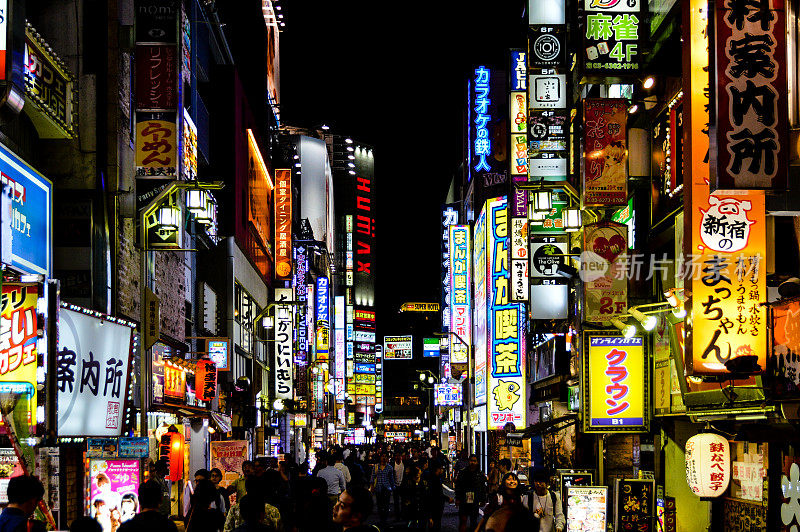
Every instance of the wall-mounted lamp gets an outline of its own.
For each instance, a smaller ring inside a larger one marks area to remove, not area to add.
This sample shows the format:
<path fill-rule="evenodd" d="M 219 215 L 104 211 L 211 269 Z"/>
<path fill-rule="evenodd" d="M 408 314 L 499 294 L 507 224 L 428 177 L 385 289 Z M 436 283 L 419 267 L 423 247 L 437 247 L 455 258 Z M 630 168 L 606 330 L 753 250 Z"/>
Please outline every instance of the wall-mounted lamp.
<path fill-rule="evenodd" d="M 533 199 L 533 208 L 534 212 L 548 213 L 552 208 L 550 190 L 540 190 L 532 193 Z"/>
<path fill-rule="evenodd" d="M 650 89 L 654 87 L 655 85 L 655 81 L 656 81 L 654 76 L 649 76 L 643 81 L 643 85 L 642 85 L 644 89 Z"/>
<path fill-rule="evenodd" d="M 652 331 L 656 327 L 657 323 L 657 318 L 652 315 L 646 315 L 642 312 L 634 307 L 629 310 L 630 315 L 634 317 L 634 318 L 641 323 L 643 328 L 647 331 Z"/>
<path fill-rule="evenodd" d="M 619 330 L 620 330 L 625 338 L 631 338 L 635 336 L 637 331 L 635 326 L 630 324 L 626 324 L 616 317 L 611 320 L 611 324 Z"/>
<path fill-rule="evenodd" d="M 274 401 L 272 407 L 273 405 L 273 410 L 280 411 L 282 411 L 285 407 L 284 400 L 279 398 Z"/>
<path fill-rule="evenodd" d="M 157 214 L 159 225 L 165 228 L 170 228 L 177 229 L 179 226 L 180 211 L 176 207 L 169 205 L 165 205 L 158 209 Z"/>
<path fill-rule="evenodd" d="M 565 209 L 562 216 L 564 225 L 566 231 L 576 231 L 580 229 L 582 224 L 582 217 L 580 209 Z"/>

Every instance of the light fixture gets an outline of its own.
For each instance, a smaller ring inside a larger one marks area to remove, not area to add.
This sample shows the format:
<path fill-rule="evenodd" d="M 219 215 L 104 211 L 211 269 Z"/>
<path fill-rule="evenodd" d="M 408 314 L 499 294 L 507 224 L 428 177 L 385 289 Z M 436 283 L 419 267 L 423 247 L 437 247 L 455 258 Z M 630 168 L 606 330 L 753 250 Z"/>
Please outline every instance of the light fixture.
<path fill-rule="evenodd" d="M 535 212 L 549 212 L 552 208 L 550 192 L 548 190 L 540 191 L 542 190 L 533 192 L 533 208 Z"/>
<path fill-rule="evenodd" d="M 177 229 L 179 225 L 179 221 L 178 220 L 180 212 L 178 209 L 170 205 L 164 205 L 158 211 L 158 224 L 163 227 Z"/>
<path fill-rule="evenodd" d="M 323 124 L 321 127 L 321 129 L 326 131 L 330 129 L 328 125 Z"/>
<path fill-rule="evenodd" d="M 349 156 L 348 154 L 348 159 L 353 160 L 355 159 L 355 156 L 351 154 Z"/>
<path fill-rule="evenodd" d="M 683 308 L 675 308 L 671 311 L 676 318 L 681 319 L 685 318 L 687 314 L 685 309 Z"/>
<path fill-rule="evenodd" d="M 679 300 L 677 296 L 676 291 L 674 288 L 663 293 L 668 303 L 673 307 L 678 307 Z"/>
<path fill-rule="evenodd" d="M 562 216 L 565 229 L 569 231 L 570 230 L 577 230 L 581 228 L 582 222 L 582 217 L 580 209 L 565 209 Z"/>
<path fill-rule="evenodd" d="M 625 338 L 631 338 L 636 335 L 636 327 L 633 325 L 624 323 L 618 318 L 611 319 L 611 324 L 621 331 Z"/>
<path fill-rule="evenodd" d="M 353 170 L 349 170 L 349 172 L 347 172 L 351 175 L 355 175 L 357 173 Z"/>
<path fill-rule="evenodd" d="M 187 191 L 187 210 L 197 213 L 200 212 L 206 212 L 207 194 L 204 190 L 196 189 L 191 189 Z"/>
<path fill-rule="evenodd" d="M 273 316 L 265 316 L 262 321 L 262 326 L 265 328 L 270 329 L 274 327 L 274 321 Z"/>
<path fill-rule="evenodd" d="M 298 168 L 302 167 L 301 166 L 301 163 L 299 162 L 297 163 L 295 163 L 295 167 Z"/>
<path fill-rule="evenodd" d="M 289 308 L 285 306 L 278 306 L 277 311 L 277 316 L 279 320 L 285 321 L 289 319 Z"/>
<path fill-rule="evenodd" d="M 644 80 L 643 84 L 643 88 L 646 89 L 651 89 L 655 84 L 655 79 L 653 76 L 649 76 Z"/>
<path fill-rule="evenodd" d="M 300 158 L 298 154 L 295 154 L 293 157 L 294 160 L 296 160 Z"/>
<path fill-rule="evenodd" d="M 435 381 L 434 377 L 433 376 L 429 376 L 428 378 L 428 382 L 429 384 L 433 384 Z"/>
<path fill-rule="evenodd" d="M 347 146 L 347 151 L 352 152 L 354 151 L 354 148 L 351 146 Z"/>
<path fill-rule="evenodd" d="M 348 167 L 353 168 L 355 167 L 355 164 L 351 162 L 349 162 L 348 165 Z"/>
<path fill-rule="evenodd" d="M 420 381 L 424 382 L 426 379 L 426 375 L 424 373 L 420 373 L 419 376 Z"/>
<path fill-rule="evenodd" d="M 628 108 L 628 112 L 629 114 L 633 114 L 637 112 L 638 110 L 638 104 L 634 103 Z"/>
<path fill-rule="evenodd" d="M 283 399 L 277 398 L 273 403 L 273 409 L 277 411 L 282 411 L 285 407 Z"/>
<path fill-rule="evenodd" d="M 347 144 L 351 144 L 353 143 L 352 139 L 348 138 L 346 138 L 345 141 Z"/>
<path fill-rule="evenodd" d="M 627 312 L 643 325 L 641 326 L 647 331 L 651 331 L 655 328 L 657 324 L 657 320 L 655 316 L 651 315 L 646 315 L 642 312 L 636 308 L 632 308 Z"/>

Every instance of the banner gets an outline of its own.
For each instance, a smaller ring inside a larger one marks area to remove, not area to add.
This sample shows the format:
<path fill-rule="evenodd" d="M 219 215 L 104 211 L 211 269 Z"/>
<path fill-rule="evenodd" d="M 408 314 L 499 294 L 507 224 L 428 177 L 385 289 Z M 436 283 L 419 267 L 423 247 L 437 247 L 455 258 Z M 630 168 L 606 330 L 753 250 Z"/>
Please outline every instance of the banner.
<path fill-rule="evenodd" d="M 584 320 L 591 322 L 602 322 L 623 314 L 627 311 L 627 285 L 628 281 L 627 260 L 627 238 L 628 230 L 626 226 L 615 222 L 601 222 L 584 226 L 584 252 L 582 256 L 580 273 L 584 290 Z"/>
<path fill-rule="evenodd" d="M 137 45 L 136 50 L 135 85 L 136 105 L 137 109 L 146 110 L 174 110 L 178 108 L 178 73 L 177 48 L 172 45 Z"/>
<path fill-rule="evenodd" d="M 471 342 L 471 318 L 470 314 L 471 306 L 470 290 L 471 284 L 471 251 L 469 226 L 451 225 L 449 229 L 450 259 L 450 333 L 450 364 L 466 364 L 469 360 L 469 346 Z"/>
<path fill-rule="evenodd" d="M 516 427 L 525 427 L 527 407 L 525 388 L 525 322 L 524 305 L 509 301 L 510 275 L 508 262 L 509 244 L 508 204 L 507 196 L 487 200 L 485 207 L 487 215 L 486 229 L 487 235 L 487 296 L 488 308 L 487 331 L 487 346 L 491 362 L 489 370 L 488 429 L 493 430 L 503 430 L 510 424 Z"/>
<path fill-rule="evenodd" d="M 37 312 L 38 286 L 34 284 L 26 285 L 2 284 L 2 311 L 0 315 L 0 338 L 5 339 L 0 345 L 0 389 L 20 392 L 23 401 L 28 401 L 28 424 L 36 426 L 37 420 L 36 416 L 37 398 L 37 367 L 38 363 L 37 340 Z"/>
<path fill-rule="evenodd" d="M 249 455 L 247 441 L 232 440 L 228 441 L 210 441 L 210 464 L 211 468 L 219 468 L 223 474 L 223 478 L 219 485 L 226 487 L 243 475 L 242 466 L 243 462 L 247 460 Z"/>
<path fill-rule="evenodd" d="M 624 99 L 583 99 L 584 136 L 584 160 L 583 164 L 584 192 L 583 202 L 585 206 L 624 206 L 627 202 L 627 131 L 628 101 Z"/>
<path fill-rule="evenodd" d="M 615 432 L 622 431 L 645 432 L 649 429 L 649 363 L 643 337 L 624 338 L 618 335 L 612 335 L 607 331 L 595 331 L 585 330 L 583 336 L 583 372 L 581 376 L 582 388 L 581 392 L 584 432 Z"/>
<path fill-rule="evenodd" d="M 90 488 L 89 515 L 97 520 L 103 528 L 103 532 L 111 532 L 117 528 L 117 522 L 123 523 L 134 517 L 139 511 L 138 489 L 140 482 L 140 459 L 120 459 L 102 460 L 92 459 L 89 463 L 89 473 L 91 481 Z"/>
<path fill-rule="evenodd" d="M 58 433 L 60 437 L 119 436 L 121 431 L 125 402 L 128 392 L 130 369 L 130 355 L 133 324 L 94 312 L 90 316 L 71 304 L 69 308 L 60 308 L 58 326 L 59 330 L 56 360 L 56 379 L 58 407 Z"/>
<path fill-rule="evenodd" d="M 292 301 L 293 293 L 291 288 L 275 288 L 275 339 L 274 343 L 275 349 L 275 397 L 283 399 L 293 399 L 293 333 L 294 315 L 292 305 L 280 305 L 280 301 Z"/>
<path fill-rule="evenodd" d="M 474 390 L 475 398 L 474 405 L 481 405 L 486 403 L 487 372 L 487 261 L 486 234 L 486 208 L 484 207 L 479 214 L 474 227 L 474 270 L 475 274 L 474 335 L 474 373 L 475 383 Z M 442 364 L 447 356 L 446 351 L 442 353 Z"/>
<path fill-rule="evenodd" d="M 316 360 L 320 362 L 328 361 L 329 357 L 329 337 L 330 329 L 329 316 L 330 308 L 329 279 L 326 277 L 318 277 L 316 281 L 316 288 L 315 292 L 316 300 Z"/>
<path fill-rule="evenodd" d="M 136 177 L 177 177 L 178 163 L 176 113 L 172 112 L 156 113 L 136 112 L 135 155 Z"/>
<path fill-rule="evenodd" d="M 287 169 L 277 169 L 275 173 L 276 182 L 275 197 L 275 232 L 276 254 L 276 265 L 275 270 L 277 280 L 288 280 L 292 278 L 292 190 L 291 171 Z"/>

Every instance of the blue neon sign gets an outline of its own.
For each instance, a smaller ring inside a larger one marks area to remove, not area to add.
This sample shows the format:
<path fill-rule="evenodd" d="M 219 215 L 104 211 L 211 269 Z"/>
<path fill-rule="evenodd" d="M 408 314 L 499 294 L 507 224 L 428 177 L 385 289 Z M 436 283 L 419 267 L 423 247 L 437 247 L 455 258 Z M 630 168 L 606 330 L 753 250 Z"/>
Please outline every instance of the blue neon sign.
<path fill-rule="evenodd" d="M 483 65 L 475 69 L 474 89 L 475 93 L 475 97 L 473 109 L 475 113 L 475 117 L 473 122 L 475 126 L 475 138 L 473 142 L 474 151 L 479 160 L 473 169 L 477 172 L 483 171 L 490 172 L 491 168 L 486 159 L 491 153 L 491 140 L 487 126 L 491 119 L 488 111 L 491 100 L 489 96 L 490 88 L 490 70 Z"/>

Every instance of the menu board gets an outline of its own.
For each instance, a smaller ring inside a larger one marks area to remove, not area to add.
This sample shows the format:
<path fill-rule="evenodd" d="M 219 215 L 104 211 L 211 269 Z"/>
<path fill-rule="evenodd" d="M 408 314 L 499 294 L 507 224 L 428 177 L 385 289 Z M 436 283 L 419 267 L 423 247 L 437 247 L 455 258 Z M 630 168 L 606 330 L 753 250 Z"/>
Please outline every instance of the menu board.
<path fill-rule="evenodd" d="M 608 486 L 573 486 L 568 488 L 567 507 L 567 532 L 606 532 Z"/>
<path fill-rule="evenodd" d="M 654 481 L 650 479 L 615 479 L 615 510 L 616 526 L 615 531 L 626 531 L 649 532 L 654 530 L 652 520 L 654 504 Z"/>
<path fill-rule="evenodd" d="M 558 470 L 560 481 L 560 488 L 562 501 L 567 500 L 567 491 L 570 487 L 577 486 L 591 486 L 593 482 L 593 472 L 586 470 L 573 470 L 566 469 L 562 470 Z"/>

